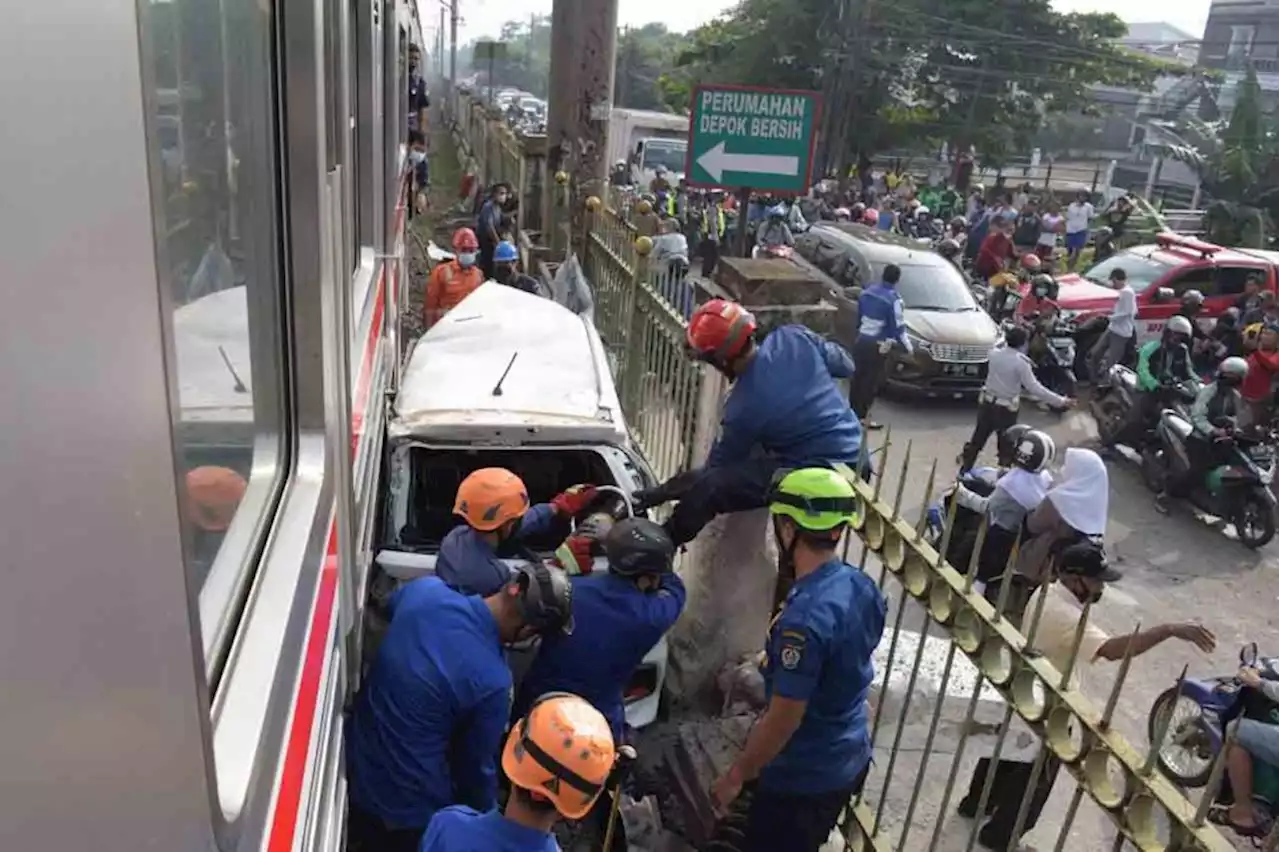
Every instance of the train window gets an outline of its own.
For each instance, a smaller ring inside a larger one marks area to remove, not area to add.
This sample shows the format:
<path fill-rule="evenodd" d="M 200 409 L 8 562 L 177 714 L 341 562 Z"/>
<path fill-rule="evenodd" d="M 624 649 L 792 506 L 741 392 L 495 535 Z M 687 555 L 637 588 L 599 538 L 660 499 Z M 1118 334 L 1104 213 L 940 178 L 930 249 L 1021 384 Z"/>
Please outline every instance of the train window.
<path fill-rule="evenodd" d="M 288 420 L 281 313 L 283 284 L 277 245 L 280 237 L 277 184 L 277 146 L 273 19 L 270 3 L 209 4 L 198 0 L 150 0 L 142 9 L 143 57 L 147 64 L 148 136 L 153 174 L 153 200 L 160 285 L 172 342 L 176 471 L 184 498 L 182 517 L 189 575 L 198 589 L 208 671 L 214 674 L 230 640 L 288 469 Z"/>

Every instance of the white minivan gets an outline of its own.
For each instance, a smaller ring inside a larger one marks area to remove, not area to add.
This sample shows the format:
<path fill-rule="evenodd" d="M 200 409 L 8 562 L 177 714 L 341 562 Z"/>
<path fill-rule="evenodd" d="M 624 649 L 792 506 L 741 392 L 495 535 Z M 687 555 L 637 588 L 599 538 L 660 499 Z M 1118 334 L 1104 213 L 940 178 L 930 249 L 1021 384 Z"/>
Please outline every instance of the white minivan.
<path fill-rule="evenodd" d="M 468 296 L 415 344 L 407 358 L 399 392 L 389 413 L 381 533 L 371 585 L 370 631 L 379 634 L 379 612 L 396 585 L 433 572 L 440 544 L 459 520 L 452 512 L 456 490 L 465 476 L 482 467 L 504 467 L 521 476 L 535 505 L 578 483 L 614 486 L 627 495 L 654 484 L 653 474 L 630 440 L 600 337 L 591 322 L 555 302 L 489 281 Z M 646 657 L 626 691 L 628 724 L 639 729 L 656 719 L 667 663 L 667 644 L 664 638 Z M 540 556 L 550 557 L 568 531 L 568 525 L 548 537 L 525 539 L 524 544 Z M 517 678 L 529 661 L 516 652 L 511 659 Z M 604 559 L 597 559 L 595 570 L 606 570 Z"/>

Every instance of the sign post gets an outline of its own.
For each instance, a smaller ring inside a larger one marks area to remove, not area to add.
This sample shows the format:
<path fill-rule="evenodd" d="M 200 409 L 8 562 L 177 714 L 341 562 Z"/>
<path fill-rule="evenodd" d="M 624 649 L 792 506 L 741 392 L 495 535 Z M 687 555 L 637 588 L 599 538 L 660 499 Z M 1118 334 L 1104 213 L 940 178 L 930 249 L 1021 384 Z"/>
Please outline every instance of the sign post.
<path fill-rule="evenodd" d="M 692 99 L 686 179 L 692 187 L 730 189 L 748 186 L 757 191 L 779 194 L 802 194 L 809 189 L 815 141 L 821 102 L 820 94 L 810 91 L 715 85 L 698 85 L 694 90 Z"/>

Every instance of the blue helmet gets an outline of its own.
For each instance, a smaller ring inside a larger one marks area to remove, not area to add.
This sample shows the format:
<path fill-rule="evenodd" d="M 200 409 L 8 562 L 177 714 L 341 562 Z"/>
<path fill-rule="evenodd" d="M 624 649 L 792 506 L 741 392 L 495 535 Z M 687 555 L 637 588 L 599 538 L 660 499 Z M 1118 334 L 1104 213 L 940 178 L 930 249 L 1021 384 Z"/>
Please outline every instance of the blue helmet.
<path fill-rule="evenodd" d="M 781 218 L 787 216 L 787 209 L 783 204 L 779 203 L 768 209 L 768 215 L 772 217 Z"/>
<path fill-rule="evenodd" d="M 495 249 L 493 258 L 494 262 L 514 262 L 518 260 L 518 252 L 512 243 L 504 240 L 498 243 Z"/>

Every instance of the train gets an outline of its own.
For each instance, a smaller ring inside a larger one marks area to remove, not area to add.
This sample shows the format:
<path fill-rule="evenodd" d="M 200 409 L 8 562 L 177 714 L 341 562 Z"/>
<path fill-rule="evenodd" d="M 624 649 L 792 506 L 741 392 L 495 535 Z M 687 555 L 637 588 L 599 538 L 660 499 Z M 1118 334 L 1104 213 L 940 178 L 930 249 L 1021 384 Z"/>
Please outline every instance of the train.
<path fill-rule="evenodd" d="M 121 851 L 326 852 L 343 848 L 346 792 L 341 755 L 342 709 L 360 677 L 362 615 L 380 495 L 386 400 L 397 388 L 401 348 L 398 330 L 407 285 L 404 247 L 409 55 L 427 55 L 416 3 L 405 0 L 139 0 L 138 4 L 50 1 L 27 6 L 0 34 L 3 102 L 3 330 L 0 548 L 6 584 L 0 600 L 0 751 L 9 781 L 0 808 L 0 849 Z"/>

